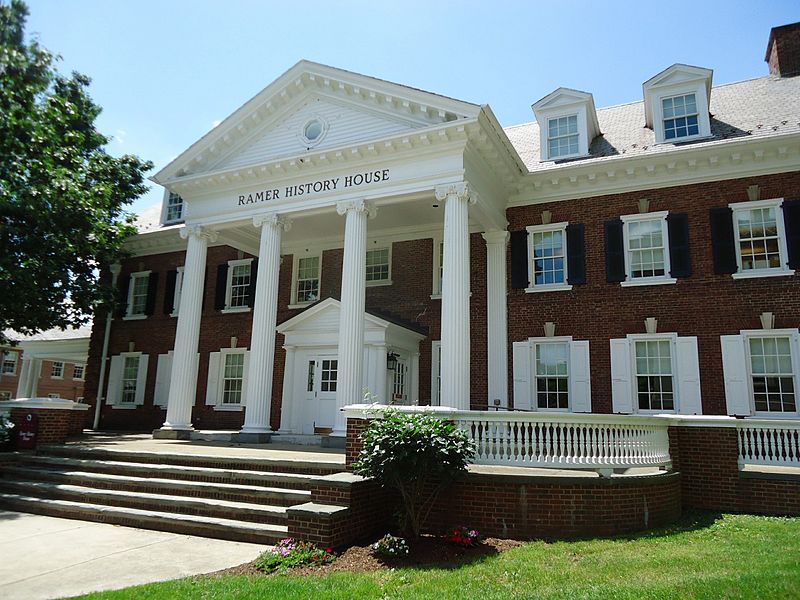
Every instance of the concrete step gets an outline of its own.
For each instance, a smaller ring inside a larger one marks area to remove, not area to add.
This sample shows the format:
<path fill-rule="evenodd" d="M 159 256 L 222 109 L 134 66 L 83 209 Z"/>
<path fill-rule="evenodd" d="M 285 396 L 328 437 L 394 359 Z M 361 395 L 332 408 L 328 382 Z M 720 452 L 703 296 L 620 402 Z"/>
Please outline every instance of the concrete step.
<path fill-rule="evenodd" d="M 219 500 L 281 506 L 289 506 L 309 501 L 311 491 L 250 485 L 191 481 L 163 478 L 142 477 L 66 469 L 40 468 L 23 465 L 8 465 L 3 470 L 5 477 L 12 479 L 36 480 L 71 485 L 80 485 L 93 488 L 181 496 L 188 496 Z"/>
<path fill-rule="evenodd" d="M 226 483 L 238 485 L 252 485 L 294 489 L 310 489 L 311 484 L 320 476 L 316 475 L 289 473 L 275 473 L 242 469 L 226 469 L 192 466 L 92 459 L 88 458 L 74 458 L 57 456 L 27 455 L 20 458 L 21 463 L 38 467 L 98 472 L 121 475 L 127 475 L 152 478 L 174 479 L 215 483 Z"/>
<path fill-rule="evenodd" d="M 96 505 L 85 502 L 78 502 L 8 493 L 0 493 L 0 508 L 50 516 L 116 524 L 126 526 L 244 542 L 267 544 L 274 544 L 288 535 L 287 526 L 262 523 L 245 522 L 229 519 L 187 515 L 122 507 Z"/>
<path fill-rule="evenodd" d="M 286 525 L 286 507 L 180 496 L 116 490 L 100 489 L 78 485 L 16 479 L 0 479 L 0 491 L 24 496 L 64 500 L 94 504 L 182 514 L 281 525 Z"/>
<path fill-rule="evenodd" d="M 289 473 L 315 475 L 325 475 L 345 471 L 343 456 L 336 455 L 336 460 L 318 460 L 314 458 L 304 459 L 289 458 L 221 456 L 210 454 L 183 454 L 178 451 L 164 452 L 120 450 L 105 448 L 90 448 L 73 445 L 63 445 L 59 446 L 41 446 L 37 454 L 42 455 L 87 459 L 153 464 L 165 464 L 175 466 L 189 466 L 222 469 L 231 469 L 277 473 Z"/>

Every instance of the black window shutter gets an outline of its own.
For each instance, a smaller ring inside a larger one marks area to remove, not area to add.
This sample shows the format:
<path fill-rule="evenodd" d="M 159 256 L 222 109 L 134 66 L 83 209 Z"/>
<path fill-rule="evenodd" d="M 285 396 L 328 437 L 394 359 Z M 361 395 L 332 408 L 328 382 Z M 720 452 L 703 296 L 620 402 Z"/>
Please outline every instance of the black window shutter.
<path fill-rule="evenodd" d="M 714 264 L 714 270 L 716 274 L 734 274 L 738 269 L 736 254 L 732 209 L 728 207 L 712 208 L 710 214 L 712 245 Z"/>
<path fill-rule="evenodd" d="M 568 271 L 567 283 L 574 285 L 586 283 L 585 241 L 585 228 L 583 224 L 569 224 L 566 228 L 567 272 Z"/>
<path fill-rule="evenodd" d="M 156 272 L 151 272 L 148 279 L 148 288 L 145 309 L 145 314 L 149 316 L 153 315 L 155 311 L 156 294 L 158 285 L 159 274 Z"/>
<path fill-rule="evenodd" d="M 225 307 L 226 300 L 228 264 L 226 263 L 218 265 L 217 274 L 215 302 L 214 306 L 215 310 L 223 310 Z"/>
<path fill-rule="evenodd" d="M 510 233 L 511 267 L 511 287 L 514 289 L 523 289 L 529 287 L 528 254 L 528 232 L 524 230 L 522 231 L 515 231 Z"/>
<path fill-rule="evenodd" d="M 669 213 L 667 216 L 667 223 L 669 243 L 669 252 L 671 269 L 669 274 L 673 277 L 690 277 L 692 273 L 690 248 L 689 239 L 689 230 L 688 215 L 685 213 Z"/>
<path fill-rule="evenodd" d="M 252 308 L 254 304 L 256 289 L 256 281 L 257 275 L 258 259 L 253 259 L 250 266 L 250 280 L 248 292 L 248 306 Z"/>
<path fill-rule="evenodd" d="M 783 208 L 784 218 L 787 241 L 788 259 L 788 266 L 793 269 L 800 268 L 800 200 L 784 201 Z"/>
<path fill-rule="evenodd" d="M 117 316 L 120 317 L 126 316 L 127 312 L 128 294 L 130 282 L 130 275 L 124 275 L 120 280 L 118 286 L 118 299 Z"/>
<path fill-rule="evenodd" d="M 623 223 L 619 218 L 605 222 L 604 227 L 606 262 L 606 267 L 607 281 L 610 283 L 622 282 L 626 279 L 624 255 L 624 244 Z"/>
<path fill-rule="evenodd" d="M 166 275 L 166 284 L 163 305 L 163 313 L 167 315 L 172 314 L 174 308 L 174 301 L 176 286 L 177 274 L 177 270 L 169 270 Z"/>

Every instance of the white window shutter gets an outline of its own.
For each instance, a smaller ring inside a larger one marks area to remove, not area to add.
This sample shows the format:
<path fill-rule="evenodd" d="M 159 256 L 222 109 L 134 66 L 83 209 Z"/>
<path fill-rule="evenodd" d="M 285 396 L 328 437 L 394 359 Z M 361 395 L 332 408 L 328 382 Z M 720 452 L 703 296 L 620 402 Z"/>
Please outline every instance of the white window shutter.
<path fill-rule="evenodd" d="M 583 341 L 573 341 L 569 343 L 570 359 L 569 370 L 569 399 L 571 412 L 591 413 L 591 392 L 589 362 L 589 340 Z"/>
<path fill-rule="evenodd" d="M 168 403 L 170 383 L 171 378 L 172 362 L 173 354 L 171 350 L 168 354 L 160 354 L 158 358 L 156 379 L 154 397 L 154 406 L 167 407 Z"/>
<path fill-rule="evenodd" d="M 138 406 L 143 406 L 146 386 L 149 355 L 143 353 L 139 358 L 139 363 L 134 404 Z"/>
<path fill-rule="evenodd" d="M 221 352 L 212 352 L 209 356 L 209 362 L 207 378 L 206 401 L 206 405 L 217 405 L 219 401 L 218 395 L 219 389 L 219 381 L 221 366 Z"/>
<path fill-rule="evenodd" d="M 676 344 L 676 358 L 678 382 L 678 412 L 682 414 L 702 415 L 702 408 L 699 365 L 699 358 L 697 337 L 691 337 L 678 337 Z"/>
<path fill-rule="evenodd" d="M 748 416 L 752 414 L 747 376 L 748 371 L 743 337 L 739 335 L 724 335 L 720 336 L 722 355 L 725 395 L 728 415 L 734 416 Z"/>
<path fill-rule="evenodd" d="M 612 412 L 628 414 L 633 412 L 630 342 L 626 339 L 610 339 L 610 346 L 612 389 Z"/>
<path fill-rule="evenodd" d="M 123 361 L 123 357 L 119 355 L 115 356 L 112 356 L 109 369 L 109 375 L 106 399 L 106 405 L 112 405 L 116 404 L 120 401 L 121 391 L 121 381 Z"/>
<path fill-rule="evenodd" d="M 531 378 L 532 356 L 530 343 L 526 341 L 524 342 L 514 342 L 512 346 L 513 378 L 514 408 L 526 410 L 532 410 L 532 383 Z"/>
<path fill-rule="evenodd" d="M 250 355 L 249 350 L 244 353 L 243 371 L 242 392 L 241 401 L 241 405 L 245 407 L 246 401 L 246 397 L 248 382 Z"/>

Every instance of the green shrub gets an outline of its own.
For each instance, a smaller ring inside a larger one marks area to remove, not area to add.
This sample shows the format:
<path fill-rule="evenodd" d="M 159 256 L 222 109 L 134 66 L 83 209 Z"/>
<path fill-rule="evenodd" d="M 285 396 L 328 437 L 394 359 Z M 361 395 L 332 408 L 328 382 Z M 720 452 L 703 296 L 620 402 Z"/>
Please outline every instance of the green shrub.
<path fill-rule="evenodd" d="M 14 425 L 6 415 L 0 414 L 0 444 L 8 444 L 11 440 L 11 431 L 14 427 Z"/>
<path fill-rule="evenodd" d="M 419 537 L 422 524 L 427 517 L 440 491 L 460 475 L 464 473 L 475 452 L 474 447 L 466 433 L 456 428 L 453 423 L 431 414 L 420 413 L 409 414 L 387 409 L 382 418 L 373 420 L 362 435 L 362 450 L 353 467 L 355 473 L 376 479 L 382 486 L 396 489 L 400 494 L 403 504 L 403 528 L 414 537 Z"/>

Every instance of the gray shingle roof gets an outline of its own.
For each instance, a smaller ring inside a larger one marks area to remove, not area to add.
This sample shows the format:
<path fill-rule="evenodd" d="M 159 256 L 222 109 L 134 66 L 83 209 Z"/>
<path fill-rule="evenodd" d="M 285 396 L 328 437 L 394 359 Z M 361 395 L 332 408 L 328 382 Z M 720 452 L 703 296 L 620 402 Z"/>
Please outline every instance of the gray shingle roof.
<path fill-rule="evenodd" d="M 742 137 L 766 136 L 800 132 L 800 77 L 785 78 L 765 77 L 717 86 L 712 89 L 710 104 L 712 138 L 678 144 L 655 144 L 655 133 L 650 129 L 645 128 L 644 101 L 598 109 L 597 114 L 602 135 L 595 138 L 590 146 L 590 157 L 559 161 L 540 161 L 540 141 L 538 124 L 533 122 L 506 128 L 505 132 L 530 172 L 601 161 L 618 156 L 639 156 L 667 152 L 676 148 L 689 146 L 703 147 Z"/>

